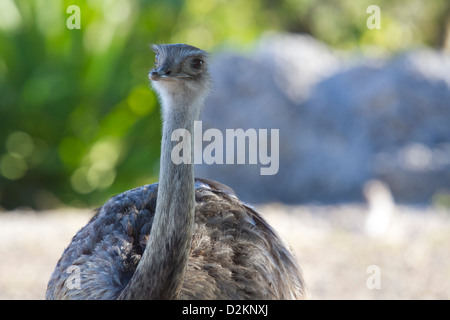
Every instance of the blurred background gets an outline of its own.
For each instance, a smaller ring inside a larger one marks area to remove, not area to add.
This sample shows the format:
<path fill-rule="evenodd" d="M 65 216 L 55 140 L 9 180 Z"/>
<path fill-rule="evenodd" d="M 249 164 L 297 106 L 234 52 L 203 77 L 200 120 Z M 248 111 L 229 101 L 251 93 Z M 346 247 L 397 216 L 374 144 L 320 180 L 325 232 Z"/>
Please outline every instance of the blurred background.
<path fill-rule="evenodd" d="M 157 98 L 149 86 L 147 75 L 153 64 L 152 43 L 187 43 L 212 52 L 211 72 L 215 83 L 202 115 L 203 128 L 280 129 L 279 173 L 272 176 L 260 176 L 260 165 L 197 165 L 196 176 L 220 180 L 234 189 L 242 200 L 255 204 L 292 246 L 305 269 L 305 275 L 311 298 L 449 298 L 450 256 L 450 4 L 447 0 L 425 1 L 358 1 L 262 0 L 232 1 L 212 0 L 161 1 L 139 0 L 0 0 L 0 211 L 0 299 L 40 299 L 44 297 L 46 283 L 61 253 L 77 230 L 93 215 L 90 209 L 99 206 L 114 194 L 158 180 L 161 124 Z M 365 270 L 372 265 L 380 266 L 382 288 L 370 289 L 366 282 L 370 274 Z M 372 5 L 379 7 L 379 29 L 370 29 L 374 12 L 366 10 Z"/>

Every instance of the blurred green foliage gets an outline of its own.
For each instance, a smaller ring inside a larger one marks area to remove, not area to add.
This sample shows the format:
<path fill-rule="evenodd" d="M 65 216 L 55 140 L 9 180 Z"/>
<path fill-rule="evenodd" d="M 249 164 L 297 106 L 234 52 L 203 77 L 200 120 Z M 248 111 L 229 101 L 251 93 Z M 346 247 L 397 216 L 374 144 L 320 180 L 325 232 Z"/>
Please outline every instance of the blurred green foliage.
<path fill-rule="evenodd" d="M 156 43 L 184 42 L 209 50 L 218 51 L 226 47 L 249 49 L 264 32 L 273 31 L 307 32 L 333 46 L 344 49 L 367 48 L 391 52 L 402 50 L 418 45 L 444 46 L 447 34 L 450 9 L 449 0 L 421 1 L 378 1 L 382 16 L 380 31 L 366 28 L 367 8 L 374 1 L 250 0 L 170 0 L 162 1 L 140 0 L 0 0 L 0 206 L 8 209 L 20 206 L 47 208 L 65 204 L 75 206 L 98 205 L 112 195 L 133 187 L 156 181 L 159 169 L 160 123 L 158 101 L 148 86 L 147 74 L 153 64 L 153 57 L 148 44 Z M 69 29 L 66 23 L 73 13 L 66 8 L 76 4 L 80 9 L 81 29 Z"/>

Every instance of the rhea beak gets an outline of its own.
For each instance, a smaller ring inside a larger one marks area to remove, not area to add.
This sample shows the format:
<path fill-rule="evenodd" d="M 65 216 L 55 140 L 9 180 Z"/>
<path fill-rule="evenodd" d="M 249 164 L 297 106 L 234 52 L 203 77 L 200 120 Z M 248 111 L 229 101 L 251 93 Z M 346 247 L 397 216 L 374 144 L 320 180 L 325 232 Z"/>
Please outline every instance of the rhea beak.
<path fill-rule="evenodd" d="M 151 71 L 149 74 L 149 79 L 151 79 L 153 81 L 158 81 L 160 77 L 157 71 Z"/>
<path fill-rule="evenodd" d="M 149 78 L 154 81 L 163 80 L 164 80 L 164 78 L 172 77 L 171 74 L 172 73 L 171 70 L 170 65 L 164 65 L 164 64 L 158 68 L 153 69 L 149 74 Z"/>
<path fill-rule="evenodd" d="M 163 80 L 163 78 L 168 78 L 170 74 L 170 71 L 166 72 L 167 73 L 163 73 L 156 71 L 151 71 L 149 74 L 149 78 L 154 81 Z"/>

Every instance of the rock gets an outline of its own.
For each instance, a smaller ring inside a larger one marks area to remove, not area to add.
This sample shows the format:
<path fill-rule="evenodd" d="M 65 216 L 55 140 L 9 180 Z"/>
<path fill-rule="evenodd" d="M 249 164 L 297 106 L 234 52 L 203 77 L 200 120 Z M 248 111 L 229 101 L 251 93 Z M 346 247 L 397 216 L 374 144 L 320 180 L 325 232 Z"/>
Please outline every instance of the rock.
<path fill-rule="evenodd" d="M 426 49 L 411 52 L 383 61 L 364 59 L 356 64 L 345 61 L 325 45 L 308 36 L 284 34 L 263 38 L 251 57 L 227 53 L 217 56 L 211 67 L 215 85 L 202 115 L 203 129 L 216 128 L 223 132 L 227 129 L 279 129 L 279 169 L 277 174 L 268 176 L 259 175 L 261 164 L 234 165 L 230 164 L 197 165 L 196 175 L 218 180 L 232 187 L 243 200 L 255 203 L 275 201 L 294 203 L 317 201 L 327 203 L 364 200 L 363 189 L 366 182 L 376 179 L 388 184 L 396 201 L 420 202 L 429 201 L 438 190 L 450 188 L 450 101 L 450 56 Z"/>

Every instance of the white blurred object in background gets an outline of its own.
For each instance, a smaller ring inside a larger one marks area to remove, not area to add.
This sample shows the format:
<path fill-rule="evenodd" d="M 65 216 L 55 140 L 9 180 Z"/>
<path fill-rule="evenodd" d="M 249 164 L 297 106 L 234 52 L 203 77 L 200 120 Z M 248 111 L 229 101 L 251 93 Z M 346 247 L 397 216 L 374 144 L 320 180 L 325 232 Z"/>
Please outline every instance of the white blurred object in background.
<path fill-rule="evenodd" d="M 364 186 L 364 195 L 367 200 L 369 206 L 367 218 L 365 222 L 365 232 L 370 236 L 375 237 L 379 237 L 385 234 L 390 224 L 395 208 L 395 203 L 389 188 L 386 184 L 378 180 L 369 180 Z"/>

